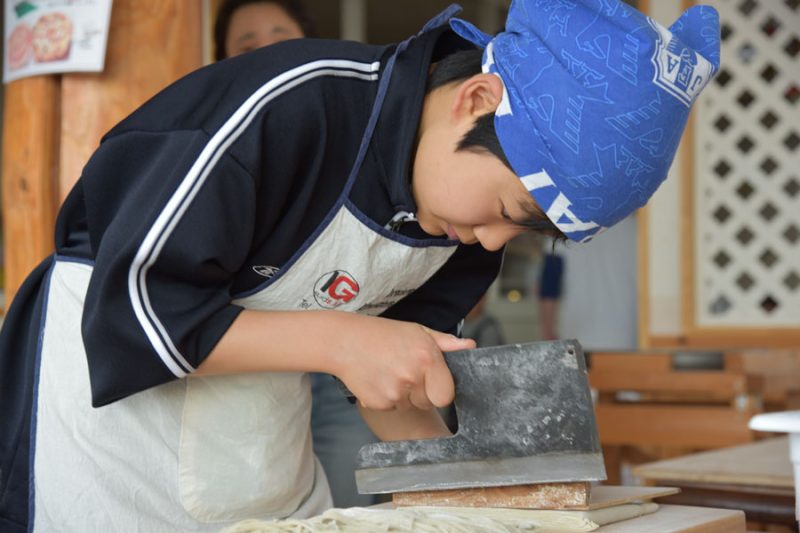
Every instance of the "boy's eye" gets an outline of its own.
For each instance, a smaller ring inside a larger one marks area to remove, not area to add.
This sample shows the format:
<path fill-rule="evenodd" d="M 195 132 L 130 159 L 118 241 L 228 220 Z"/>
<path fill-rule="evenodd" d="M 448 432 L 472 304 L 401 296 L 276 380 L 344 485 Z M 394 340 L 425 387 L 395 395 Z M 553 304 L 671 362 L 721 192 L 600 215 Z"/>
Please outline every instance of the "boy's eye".
<path fill-rule="evenodd" d="M 517 224 L 505 208 L 503 208 L 501 212 L 501 215 L 503 219 L 513 224 Z"/>

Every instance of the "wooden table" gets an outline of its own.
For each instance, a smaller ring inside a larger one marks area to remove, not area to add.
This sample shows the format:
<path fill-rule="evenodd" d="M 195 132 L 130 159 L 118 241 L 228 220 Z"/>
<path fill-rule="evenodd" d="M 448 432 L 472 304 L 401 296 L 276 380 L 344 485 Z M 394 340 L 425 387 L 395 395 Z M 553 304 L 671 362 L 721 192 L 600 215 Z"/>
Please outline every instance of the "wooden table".
<path fill-rule="evenodd" d="M 693 454 L 673 459 L 644 464 L 633 469 L 633 473 L 649 484 L 675 486 L 681 488 L 682 493 L 661 499 L 662 502 L 676 503 L 744 510 L 748 521 L 780 524 L 797 528 L 794 510 L 794 486 L 792 468 L 788 453 L 788 438 L 781 437 L 723 449 Z"/>
<path fill-rule="evenodd" d="M 643 516 L 604 526 L 596 530 L 597 533 L 745 533 L 745 516 L 741 511 L 676 505 L 660 505 L 659 510 L 653 514 Z"/>

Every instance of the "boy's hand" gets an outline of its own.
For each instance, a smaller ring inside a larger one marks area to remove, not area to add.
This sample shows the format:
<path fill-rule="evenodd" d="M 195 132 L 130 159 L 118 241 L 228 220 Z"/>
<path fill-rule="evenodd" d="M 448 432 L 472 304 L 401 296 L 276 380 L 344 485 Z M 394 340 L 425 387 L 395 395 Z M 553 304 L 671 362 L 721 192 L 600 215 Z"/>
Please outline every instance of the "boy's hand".
<path fill-rule="evenodd" d="M 452 335 L 432 330 L 418 324 L 349 313 L 344 319 L 353 335 L 343 337 L 347 342 L 334 348 L 334 367 L 332 373 L 338 376 L 356 396 L 363 407 L 378 410 L 388 410 L 408 408 L 428 409 L 447 406 L 454 399 L 454 385 L 452 377 L 441 352 L 474 348 L 476 343 L 470 339 L 460 339 Z"/>

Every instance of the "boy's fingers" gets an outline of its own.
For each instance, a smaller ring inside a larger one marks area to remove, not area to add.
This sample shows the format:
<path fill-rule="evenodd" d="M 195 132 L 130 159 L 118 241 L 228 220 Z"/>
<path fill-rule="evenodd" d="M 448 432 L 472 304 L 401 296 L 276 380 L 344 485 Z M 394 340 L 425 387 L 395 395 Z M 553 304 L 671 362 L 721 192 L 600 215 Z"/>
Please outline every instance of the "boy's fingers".
<path fill-rule="evenodd" d="M 444 407 L 452 403 L 455 393 L 453 378 L 442 355 L 425 375 L 425 391 L 431 403 L 436 407 Z M 424 330 L 432 337 L 442 352 L 475 348 L 475 341 L 471 339 L 464 339 L 423 326 Z"/>
<path fill-rule="evenodd" d="M 428 410 L 433 408 L 434 406 L 429 397 L 424 385 L 413 389 L 409 395 L 410 404 L 417 409 Z"/>
<path fill-rule="evenodd" d="M 442 357 L 425 375 L 425 380 L 424 389 L 428 399 L 436 407 L 444 407 L 453 402 L 455 391 L 454 382 L 450 371 Z"/>

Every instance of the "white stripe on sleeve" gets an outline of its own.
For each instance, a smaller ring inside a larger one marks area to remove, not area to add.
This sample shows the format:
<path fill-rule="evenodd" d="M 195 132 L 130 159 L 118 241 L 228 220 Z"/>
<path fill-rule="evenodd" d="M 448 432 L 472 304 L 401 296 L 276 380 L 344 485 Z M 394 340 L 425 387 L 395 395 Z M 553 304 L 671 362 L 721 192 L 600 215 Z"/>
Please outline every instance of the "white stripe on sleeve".
<path fill-rule="evenodd" d="M 345 77 L 373 81 L 378 79 L 379 62 L 365 63 L 346 60 L 319 60 L 300 66 L 281 74 L 263 85 L 240 106 L 208 142 L 145 236 L 129 268 L 128 283 L 129 296 L 136 316 L 154 349 L 170 371 L 178 378 L 184 377 L 194 369 L 176 347 L 152 307 L 146 283 L 147 273 L 158 258 L 163 247 L 218 161 L 231 144 L 235 142 L 264 106 L 278 96 L 311 79 L 323 76 Z"/>

